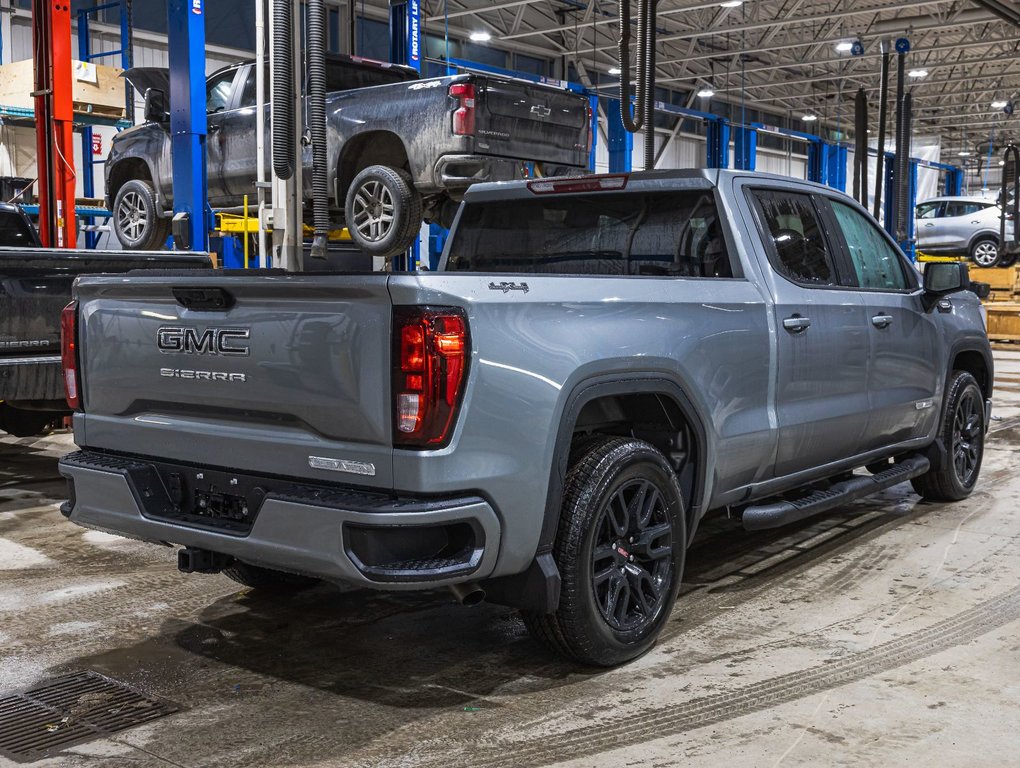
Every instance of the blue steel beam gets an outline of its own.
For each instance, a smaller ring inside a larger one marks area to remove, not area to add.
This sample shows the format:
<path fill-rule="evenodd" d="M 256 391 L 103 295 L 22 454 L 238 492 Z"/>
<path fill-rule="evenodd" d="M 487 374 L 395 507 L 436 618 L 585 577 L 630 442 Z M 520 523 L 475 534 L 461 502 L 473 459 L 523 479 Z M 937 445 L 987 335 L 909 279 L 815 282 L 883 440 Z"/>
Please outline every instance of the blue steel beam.
<path fill-rule="evenodd" d="M 189 250 L 208 251 L 208 233 L 210 226 L 208 214 L 205 145 L 207 133 L 205 79 L 205 29 L 204 0 L 168 0 L 168 37 L 169 45 L 171 154 L 173 179 L 174 215 L 187 215 L 187 246 Z M 176 249 L 183 245 L 175 242 Z"/>

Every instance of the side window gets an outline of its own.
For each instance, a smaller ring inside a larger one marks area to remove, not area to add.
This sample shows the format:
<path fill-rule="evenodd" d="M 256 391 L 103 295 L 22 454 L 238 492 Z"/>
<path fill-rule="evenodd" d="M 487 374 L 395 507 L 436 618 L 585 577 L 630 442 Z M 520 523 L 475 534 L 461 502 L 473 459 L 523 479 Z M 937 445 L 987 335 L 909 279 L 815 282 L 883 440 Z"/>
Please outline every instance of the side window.
<path fill-rule="evenodd" d="M 903 290 L 909 287 L 898 250 L 889 243 L 875 224 L 855 209 L 833 199 L 831 205 L 847 246 L 859 287 L 866 289 L 893 290 Z"/>
<path fill-rule="evenodd" d="M 249 70 L 242 91 L 239 107 L 242 108 L 256 106 L 256 70 L 253 65 Z M 266 91 L 266 99 L 268 104 L 269 94 L 269 86 L 270 80 L 268 67 L 266 67 L 264 80 Z"/>
<path fill-rule="evenodd" d="M 832 255 L 828 248 L 817 211 L 809 195 L 774 191 L 757 190 L 752 192 L 761 215 L 767 249 L 772 265 L 779 273 L 796 282 L 817 286 L 836 285 L 838 280 Z"/>
<path fill-rule="evenodd" d="M 928 202 L 917 205 L 916 214 L 916 218 L 921 219 L 933 219 L 937 218 L 940 204 L 939 202 Z"/>
<path fill-rule="evenodd" d="M 950 202 L 946 204 L 946 217 L 956 217 L 972 215 L 982 210 L 984 206 L 980 204 L 971 202 Z"/>
<path fill-rule="evenodd" d="M 207 101 L 206 105 L 207 113 L 221 112 L 229 107 L 232 85 L 236 75 L 236 69 L 230 69 L 216 76 L 207 82 Z"/>

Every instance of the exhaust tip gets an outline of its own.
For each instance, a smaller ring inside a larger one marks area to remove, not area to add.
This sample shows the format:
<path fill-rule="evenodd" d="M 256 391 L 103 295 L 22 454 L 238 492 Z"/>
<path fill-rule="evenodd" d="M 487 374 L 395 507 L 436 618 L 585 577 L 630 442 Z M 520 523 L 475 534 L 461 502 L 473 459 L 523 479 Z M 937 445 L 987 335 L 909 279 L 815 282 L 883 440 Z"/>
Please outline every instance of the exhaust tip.
<path fill-rule="evenodd" d="M 466 584 L 458 584 L 450 585 L 449 589 L 461 605 L 466 606 L 474 606 L 485 600 L 486 593 L 478 584 L 472 583 Z"/>

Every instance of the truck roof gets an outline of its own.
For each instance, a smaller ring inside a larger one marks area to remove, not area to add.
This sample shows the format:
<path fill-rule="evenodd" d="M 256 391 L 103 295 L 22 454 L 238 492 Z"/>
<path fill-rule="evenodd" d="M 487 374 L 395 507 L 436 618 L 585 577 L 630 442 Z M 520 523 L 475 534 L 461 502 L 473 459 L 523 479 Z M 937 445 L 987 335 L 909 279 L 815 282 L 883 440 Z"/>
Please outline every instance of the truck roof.
<path fill-rule="evenodd" d="M 620 173 L 596 174 L 586 176 L 542 178 L 520 181 L 481 183 L 470 186 L 465 195 L 465 200 L 472 202 L 523 197 L 530 197 L 536 193 L 535 185 L 546 183 L 551 187 L 541 191 L 550 194 L 576 194 L 600 191 L 595 184 L 602 183 L 601 191 L 628 190 L 710 189 L 719 185 L 722 181 L 738 177 L 750 177 L 795 188 L 812 187 L 829 192 L 838 191 L 831 187 L 783 175 L 728 169 L 673 169 Z M 589 188 L 584 188 L 586 181 L 594 185 Z"/>

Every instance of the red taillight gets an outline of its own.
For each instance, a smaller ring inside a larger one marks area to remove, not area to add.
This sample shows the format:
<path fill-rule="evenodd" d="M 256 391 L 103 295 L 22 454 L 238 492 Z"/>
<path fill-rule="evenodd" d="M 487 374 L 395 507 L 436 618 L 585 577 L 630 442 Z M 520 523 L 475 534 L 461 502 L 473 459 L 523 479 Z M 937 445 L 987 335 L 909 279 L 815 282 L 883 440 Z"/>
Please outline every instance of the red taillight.
<path fill-rule="evenodd" d="M 527 186 L 532 193 L 537 194 L 570 193 L 622 190 L 626 188 L 628 176 L 624 175 L 593 175 L 584 177 L 571 178 L 560 180 L 546 180 L 529 182 Z"/>
<path fill-rule="evenodd" d="M 397 309 L 395 314 L 394 333 L 397 358 L 394 362 L 394 442 L 399 445 L 427 448 L 442 447 L 448 440 L 465 379 L 468 349 L 466 320 L 460 311 L 452 308 L 415 308 Z"/>
<path fill-rule="evenodd" d="M 453 112 L 452 125 L 452 130 L 455 135 L 462 135 L 473 136 L 475 132 L 475 122 L 476 92 L 474 83 L 453 83 L 449 88 L 449 96 L 458 100 L 458 108 Z"/>
<path fill-rule="evenodd" d="M 80 406 L 80 380 L 78 368 L 77 343 L 77 324 L 78 304 L 77 300 L 73 300 L 62 310 L 61 319 L 61 356 L 65 395 L 68 406 L 73 410 L 78 410 Z"/>

